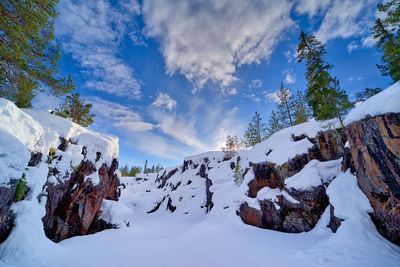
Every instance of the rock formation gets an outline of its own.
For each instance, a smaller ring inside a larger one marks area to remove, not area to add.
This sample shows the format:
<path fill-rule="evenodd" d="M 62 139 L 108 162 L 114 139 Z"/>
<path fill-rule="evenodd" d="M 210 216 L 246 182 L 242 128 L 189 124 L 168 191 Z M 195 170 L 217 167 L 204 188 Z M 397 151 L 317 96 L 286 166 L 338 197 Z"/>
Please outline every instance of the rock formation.
<path fill-rule="evenodd" d="M 346 131 L 349 138 L 350 147 L 359 186 L 367 196 L 374 210 L 371 214 L 371 216 L 378 230 L 387 238 L 400 246 L 400 113 L 391 113 L 374 117 L 369 117 L 365 119 L 352 123 L 346 127 Z"/>

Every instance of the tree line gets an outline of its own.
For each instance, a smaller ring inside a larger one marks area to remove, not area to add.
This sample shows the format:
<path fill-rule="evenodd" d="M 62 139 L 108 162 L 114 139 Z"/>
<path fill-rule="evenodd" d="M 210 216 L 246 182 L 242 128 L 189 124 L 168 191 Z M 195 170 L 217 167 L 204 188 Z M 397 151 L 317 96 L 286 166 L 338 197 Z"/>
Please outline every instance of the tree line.
<path fill-rule="evenodd" d="M 150 173 L 157 173 L 165 168 L 160 164 L 154 165 L 154 163 L 151 167 L 149 166 L 148 165 L 148 161 L 146 160 L 144 165 L 143 168 L 139 166 L 131 166 L 130 168 L 128 164 L 120 168 L 121 174 L 124 178 L 124 176 L 129 176 L 134 177 L 141 173 L 147 174 Z"/>

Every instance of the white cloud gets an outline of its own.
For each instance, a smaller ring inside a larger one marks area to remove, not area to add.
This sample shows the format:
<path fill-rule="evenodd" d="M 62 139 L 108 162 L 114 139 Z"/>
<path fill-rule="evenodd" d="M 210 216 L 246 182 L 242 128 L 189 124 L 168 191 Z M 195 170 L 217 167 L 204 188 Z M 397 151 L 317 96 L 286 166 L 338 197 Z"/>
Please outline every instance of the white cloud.
<path fill-rule="evenodd" d="M 95 120 L 95 126 L 99 128 L 103 128 L 109 126 L 115 127 L 115 128 L 129 131 L 130 132 L 143 132 L 151 130 L 155 128 L 154 124 L 148 123 L 143 121 L 139 113 L 132 111 L 129 107 L 113 102 L 101 99 L 97 97 L 94 97 L 88 100 L 92 105 L 92 112 L 96 115 Z"/>
<path fill-rule="evenodd" d="M 362 36 L 368 31 L 374 20 L 377 1 L 375 0 L 339 0 L 335 1 L 332 1 L 324 16 L 324 18 L 319 28 L 316 33 L 316 37 L 323 43 L 336 38 L 347 38 L 353 36 Z"/>
<path fill-rule="evenodd" d="M 376 41 L 377 41 L 374 37 L 373 35 L 370 35 L 362 39 L 362 45 L 366 47 L 374 47 L 372 46 L 376 45 Z"/>
<path fill-rule="evenodd" d="M 62 0 L 59 5 L 60 14 L 56 22 L 56 37 L 61 42 L 64 52 L 70 53 L 71 55 L 83 69 L 87 80 L 85 86 L 91 89 L 102 91 L 111 94 L 127 97 L 134 99 L 140 97 L 141 83 L 134 76 L 134 72 L 132 68 L 118 56 L 118 49 L 122 38 L 132 30 L 132 20 L 135 14 L 139 13 L 139 7 L 136 1 L 118 1 L 116 5 L 112 6 L 107 0 L 89 1 L 74 1 Z"/>
<path fill-rule="evenodd" d="M 331 0 L 299 0 L 299 1 L 296 6 L 296 11 L 301 14 L 307 14 L 311 17 L 312 17 L 320 13 L 325 11 L 329 6 L 331 2 Z"/>
<path fill-rule="evenodd" d="M 197 1 L 176 1 L 154 0 L 144 2 L 142 9 L 146 26 L 145 31 L 146 35 L 157 38 L 161 43 L 161 48 L 166 65 L 167 73 L 171 74 L 178 72 L 182 74 L 195 85 L 195 88 L 202 88 L 207 81 L 212 81 L 223 87 L 227 87 L 237 80 L 236 73 L 237 67 L 246 64 L 259 63 L 263 60 L 268 60 L 281 35 L 293 22 L 289 16 L 292 5 L 288 0 L 276 1 L 269 0 L 257 1 L 215 1 L 211 0 Z"/>
<path fill-rule="evenodd" d="M 254 79 L 256 80 L 251 80 L 249 84 L 249 88 L 251 89 L 254 89 L 261 88 L 263 84 L 263 81 L 259 79 Z"/>
<path fill-rule="evenodd" d="M 285 74 L 284 82 L 287 84 L 294 84 L 296 81 L 296 74 L 294 73 L 292 69 L 288 70 L 287 70 L 284 72 Z"/>
<path fill-rule="evenodd" d="M 359 48 L 359 44 L 358 46 L 357 42 L 353 41 L 351 42 L 347 45 L 347 49 L 348 53 L 350 53 L 355 50 Z"/>
<path fill-rule="evenodd" d="M 176 107 L 177 103 L 176 100 L 172 99 L 167 93 L 159 93 L 156 98 L 154 102 L 151 105 L 158 108 L 163 107 L 171 111 L 172 110 Z"/>

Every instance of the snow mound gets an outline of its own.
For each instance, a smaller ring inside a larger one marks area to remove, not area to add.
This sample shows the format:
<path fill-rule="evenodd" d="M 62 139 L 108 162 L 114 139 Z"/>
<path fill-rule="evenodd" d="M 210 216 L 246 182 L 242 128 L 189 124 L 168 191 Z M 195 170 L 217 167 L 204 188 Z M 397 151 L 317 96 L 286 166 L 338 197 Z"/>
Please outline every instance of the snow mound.
<path fill-rule="evenodd" d="M 384 114 L 389 113 L 400 113 L 400 80 L 386 89 L 363 102 L 349 112 L 344 121 L 344 124 L 347 125 L 353 122 L 363 119 L 368 116 L 375 116 Z"/>
<path fill-rule="evenodd" d="M 112 224 L 119 228 L 120 227 L 129 226 L 133 225 L 133 220 L 134 216 L 132 210 L 123 204 L 119 202 L 110 200 L 103 200 L 102 206 L 101 209 L 102 212 L 100 218 L 107 222 Z"/>

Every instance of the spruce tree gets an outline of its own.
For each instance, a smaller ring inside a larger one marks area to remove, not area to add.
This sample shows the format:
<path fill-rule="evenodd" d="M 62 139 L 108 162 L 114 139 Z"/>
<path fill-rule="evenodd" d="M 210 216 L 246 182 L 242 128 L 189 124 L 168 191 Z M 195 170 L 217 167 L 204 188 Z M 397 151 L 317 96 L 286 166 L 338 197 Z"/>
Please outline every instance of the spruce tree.
<path fill-rule="evenodd" d="M 60 56 L 59 48 L 54 43 L 54 22 L 58 14 L 56 8 L 58 0 L 18 0 L 12 1 L 8 0 L 4 0 L 0 2 L 0 12 L 1 16 L 0 23 L 0 97 L 5 97 L 16 102 L 19 107 L 30 107 L 35 90 L 41 85 L 51 88 L 54 93 L 59 94 L 67 93 L 73 89 L 72 78 L 64 78 L 59 76 L 57 62 Z"/>
<path fill-rule="evenodd" d="M 356 102 L 364 101 L 373 96 L 376 94 L 380 93 L 382 90 L 382 88 L 365 88 L 363 91 L 356 93 Z"/>
<path fill-rule="evenodd" d="M 267 131 L 266 135 L 268 138 L 272 135 L 285 127 L 282 123 L 281 119 L 275 111 L 272 111 L 268 121 Z"/>
<path fill-rule="evenodd" d="M 147 160 L 145 160 L 144 169 L 143 167 L 143 172 L 144 174 L 148 173 L 148 169 L 147 164 L 148 164 Z"/>
<path fill-rule="evenodd" d="M 266 133 L 266 125 L 262 121 L 261 115 L 256 111 L 244 134 L 244 140 L 245 144 L 247 147 L 251 147 L 265 139 Z"/>
<path fill-rule="evenodd" d="M 227 137 L 226 136 L 225 146 L 220 148 L 224 153 L 225 151 L 225 157 L 228 158 L 232 158 L 235 153 L 238 149 L 239 143 L 238 137 L 235 135 L 231 136 L 229 133 Z"/>
<path fill-rule="evenodd" d="M 375 20 L 375 24 L 372 29 L 374 38 L 377 39 L 377 48 L 382 52 L 381 60 L 381 64 L 377 65 L 379 69 L 384 76 L 391 76 L 394 82 L 400 80 L 400 0 L 391 0 L 384 3 L 378 4 L 378 10 L 386 15 L 384 19 L 379 18 Z"/>
<path fill-rule="evenodd" d="M 307 100 L 305 96 L 301 91 L 297 91 L 297 92 L 293 100 L 294 112 L 295 121 L 294 123 L 295 125 L 303 123 L 308 121 L 311 117 L 311 111 L 307 103 Z"/>
<path fill-rule="evenodd" d="M 293 108 L 292 103 L 291 94 L 290 90 L 284 87 L 282 82 L 280 88 L 277 93 L 277 94 L 279 101 L 278 107 L 279 113 L 281 120 L 281 124 L 285 126 L 286 127 L 293 126 L 292 111 Z"/>
<path fill-rule="evenodd" d="M 330 75 L 329 71 L 333 66 L 323 60 L 326 53 L 324 46 L 312 34 L 308 35 L 302 31 L 300 35 L 298 49 L 297 47 L 298 62 L 305 60 L 306 62 L 306 69 L 307 89 L 306 94 L 308 102 L 312 109 L 314 117 L 319 120 L 331 119 L 337 116 L 343 128 L 342 116 L 351 106 L 347 96 L 344 90 L 340 89 L 339 82 L 337 78 Z"/>
<path fill-rule="evenodd" d="M 65 98 L 65 100 L 60 109 L 56 110 L 55 114 L 62 117 L 71 119 L 74 122 L 82 126 L 87 127 L 93 123 L 95 114 L 90 113 L 92 105 L 87 103 L 80 99 L 80 95 L 76 92 L 75 94 L 69 95 Z"/>

